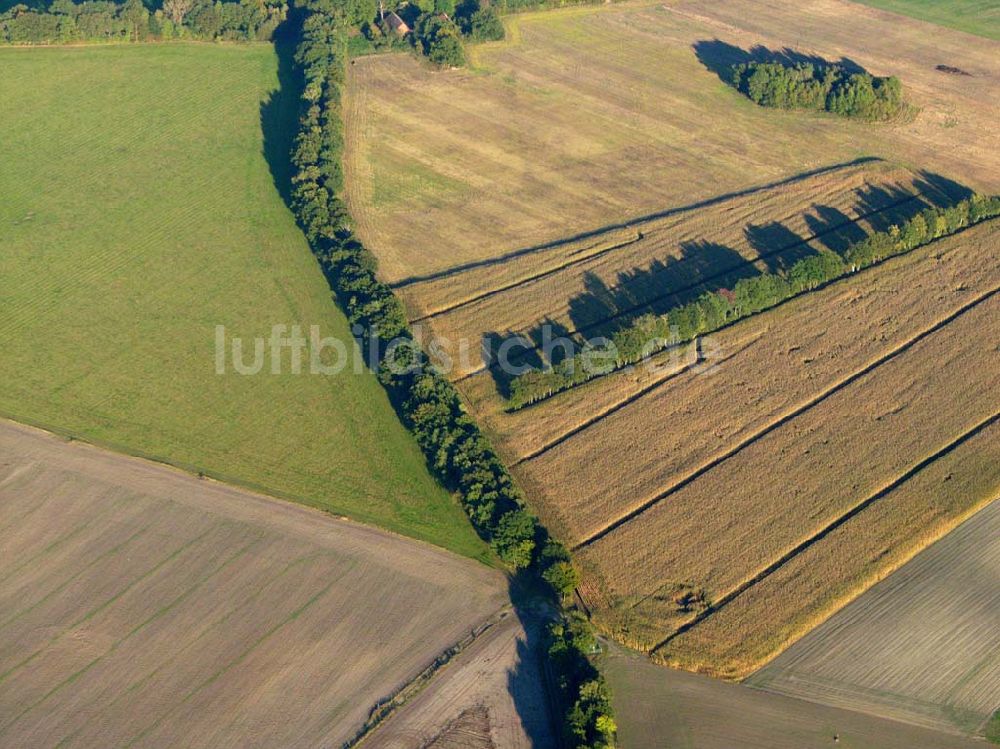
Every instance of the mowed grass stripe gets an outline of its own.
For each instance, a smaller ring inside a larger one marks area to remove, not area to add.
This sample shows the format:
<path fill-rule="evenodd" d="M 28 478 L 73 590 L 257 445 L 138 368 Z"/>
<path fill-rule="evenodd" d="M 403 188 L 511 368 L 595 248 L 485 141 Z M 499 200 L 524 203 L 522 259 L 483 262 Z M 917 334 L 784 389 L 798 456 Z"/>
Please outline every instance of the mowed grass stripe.
<path fill-rule="evenodd" d="M 655 653 L 681 635 L 697 626 L 777 571 L 783 566 L 880 500 L 912 479 L 922 471 L 1000 421 L 1000 412 L 996 412 L 979 422 L 921 460 L 873 494 L 857 504 L 812 535 L 804 539 L 780 557 L 747 580 L 715 601 L 702 612 L 653 647 L 650 652 Z"/>
<path fill-rule="evenodd" d="M 751 445 L 829 398 L 945 327 L 950 323 L 993 297 L 1000 291 L 999 286 L 980 295 L 929 327 L 923 330 L 873 361 L 781 416 L 725 452 L 696 469 L 654 496 L 644 501 L 631 510 L 576 544 L 574 550 L 584 548 L 638 517 L 674 493 L 741 452 Z"/>

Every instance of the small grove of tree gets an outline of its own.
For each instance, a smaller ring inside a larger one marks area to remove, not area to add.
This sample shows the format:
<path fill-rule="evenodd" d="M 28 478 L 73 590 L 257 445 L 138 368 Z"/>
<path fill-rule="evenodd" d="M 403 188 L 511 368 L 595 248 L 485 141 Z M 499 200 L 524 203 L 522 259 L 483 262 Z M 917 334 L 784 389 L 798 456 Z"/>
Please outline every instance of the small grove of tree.
<path fill-rule="evenodd" d="M 830 251 L 799 260 L 783 273 L 766 273 L 742 279 L 732 289 L 704 293 L 698 299 L 659 315 L 648 314 L 638 318 L 633 324 L 611 336 L 610 341 L 562 361 L 558 366 L 526 372 L 512 380 L 508 409 L 516 410 L 606 373 L 637 362 L 669 345 L 680 344 L 766 309 L 892 256 L 905 253 L 939 238 L 1000 215 L 1000 196 L 974 195 L 946 208 L 928 208 L 900 226 L 893 226 L 887 231 L 874 233 L 849 247 L 843 257 Z M 594 367 L 594 361 L 607 365 Z"/>
<path fill-rule="evenodd" d="M 761 106 L 787 109 L 800 108 L 824 110 L 845 116 L 873 120 L 885 120 L 895 116 L 903 109 L 902 86 L 897 77 L 875 77 L 867 73 L 850 73 L 843 66 L 802 63 L 791 65 L 775 62 L 751 62 L 731 66 L 729 73 L 729 83 Z"/>
<path fill-rule="evenodd" d="M 163 7 L 151 14 L 140 0 L 125 0 L 121 2 L 54 0 L 47 10 L 32 10 L 24 5 L 16 5 L 0 16 L 0 42 L 19 44 L 48 43 L 64 43 L 82 41 L 142 41 L 150 37 L 162 39 L 177 38 L 241 40 L 268 39 L 287 15 L 287 5 L 281 0 L 241 0 L 237 2 L 215 2 L 211 0 L 164 0 Z"/>
<path fill-rule="evenodd" d="M 341 92 L 346 70 L 348 30 L 360 20 L 357 8 L 329 0 L 305 0 L 301 40 L 294 58 L 303 80 L 299 127 L 293 148 L 292 208 L 342 308 L 356 328 L 363 349 L 377 352 L 379 378 L 403 422 L 414 435 L 430 468 L 445 485 L 455 490 L 474 527 L 513 571 L 521 570 L 550 587 L 554 595 L 566 598 L 579 582 L 567 549 L 552 538 L 526 507 L 521 492 L 474 420 L 468 415 L 454 386 L 435 369 L 413 338 L 402 303 L 376 275 L 377 264 L 373 255 L 351 234 L 346 211 L 338 195 L 342 187 L 341 159 L 343 150 Z M 580 662 L 574 653 L 581 653 L 585 662 L 587 650 L 577 648 L 554 660 L 569 712 L 565 720 L 592 743 L 575 742 L 574 746 L 608 747 L 615 731 L 605 683 L 594 667 Z M 575 619 L 573 633 L 586 632 L 593 638 L 588 621 Z"/>

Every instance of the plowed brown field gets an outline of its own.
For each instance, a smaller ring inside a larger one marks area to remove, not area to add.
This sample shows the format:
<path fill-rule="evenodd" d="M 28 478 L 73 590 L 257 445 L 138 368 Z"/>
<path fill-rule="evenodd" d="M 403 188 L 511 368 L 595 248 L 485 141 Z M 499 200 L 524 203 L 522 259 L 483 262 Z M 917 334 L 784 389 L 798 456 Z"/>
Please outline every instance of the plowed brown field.
<path fill-rule="evenodd" d="M 73 444 L 5 422 L 0 425 L 0 715 L 0 746 L 12 749 L 33 746 L 92 747 L 310 747 L 341 744 L 355 734 L 377 702 L 407 682 L 504 604 L 507 584 L 499 573 L 423 544 L 140 461 Z"/>

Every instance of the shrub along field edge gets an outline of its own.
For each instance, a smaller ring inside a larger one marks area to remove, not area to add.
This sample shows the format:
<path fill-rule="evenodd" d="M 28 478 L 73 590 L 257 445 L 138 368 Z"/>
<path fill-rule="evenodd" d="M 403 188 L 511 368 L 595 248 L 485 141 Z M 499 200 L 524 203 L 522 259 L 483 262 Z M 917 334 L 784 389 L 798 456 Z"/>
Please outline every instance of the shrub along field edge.
<path fill-rule="evenodd" d="M 564 546 L 550 537 L 544 527 L 527 511 L 522 493 L 472 417 L 468 415 L 454 386 L 434 367 L 414 339 L 401 301 L 376 276 L 377 260 L 351 233 L 347 211 L 339 196 L 343 183 L 342 157 L 343 143 L 341 103 L 348 55 L 347 31 L 365 20 L 356 10 L 331 0 L 306 0 L 301 7 L 301 38 L 294 61 L 303 78 L 299 129 L 292 152 L 292 208 L 364 350 L 376 352 L 379 376 L 404 424 L 413 432 L 433 473 L 448 487 L 456 491 L 475 529 L 492 547 L 509 568 L 541 583 L 554 596 L 564 600 L 577 584 L 579 577 Z M 558 674 L 558 686 L 566 711 L 563 722 L 566 737 L 572 747 L 609 747 L 615 745 L 615 728 L 607 685 L 588 657 L 594 646 L 594 635 L 587 618 L 577 611 L 565 611 L 549 628 L 549 657 Z"/>

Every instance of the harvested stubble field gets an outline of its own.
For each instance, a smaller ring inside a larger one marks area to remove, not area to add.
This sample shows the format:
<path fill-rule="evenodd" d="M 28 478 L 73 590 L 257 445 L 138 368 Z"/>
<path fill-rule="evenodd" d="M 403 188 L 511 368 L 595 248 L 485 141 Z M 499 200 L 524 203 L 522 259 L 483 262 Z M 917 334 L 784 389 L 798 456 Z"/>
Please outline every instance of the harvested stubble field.
<path fill-rule="evenodd" d="M 904 749 L 983 749 L 982 742 L 875 717 L 851 710 L 840 709 L 726 683 L 700 675 L 664 669 L 613 648 L 605 663 L 605 670 L 613 690 L 622 746 L 632 749 L 735 749 Z"/>
<path fill-rule="evenodd" d="M 602 525 L 677 476 L 687 475 L 731 447 L 747 440 L 819 392 L 823 392 L 1000 284 L 999 225 L 978 226 L 956 237 L 945 239 L 740 323 L 713 336 L 714 357 L 708 370 L 685 371 L 683 361 L 692 359 L 686 351 L 675 367 L 661 365 L 662 375 L 642 366 L 601 378 L 522 411 L 507 414 L 498 410 L 488 374 L 481 374 L 462 383 L 492 432 L 498 436 L 522 478 L 535 486 L 559 526 L 572 542 L 580 542 L 599 530 Z"/>
<path fill-rule="evenodd" d="M 656 660 L 697 668 L 703 664 L 728 663 L 731 675 L 744 675 L 811 629 L 875 581 L 885 577 L 915 553 L 950 530 L 961 520 L 1000 495 L 1000 424 L 994 421 L 889 491 L 771 572 L 655 653 Z M 959 575 L 978 566 L 974 558 L 955 563 L 954 573 Z M 954 611 L 954 600 L 946 606 L 931 606 L 933 612 Z M 978 650 L 975 632 L 965 645 Z M 943 628 L 964 626 L 965 619 L 951 623 Z"/>
<path fill-rule="evenodd" d="M 649 650 L 701 610 L 678 611 L 676 594 L 704 590 L 718 602 L 802 541 L 995 412 L 998 368 L 994 346 L 1000 279 L 1000 227 L 994 222 L 937 242 L 736 325 L 715 336 L 716 361 L 708 374 L 679 366 L 656 374 L 641 368 L 599 379 L 513 415 L 501 412 L 484 373 L 462 384 L 478 383 L 477 408 L 508 454 L 547 522 L 571 542 L 583 542 L 692 475 L 698 478 L 577 553 L 586 570 L 583 592 L 597 620 L 624 641 Z M 658 660 L 733 677 L 745 675 L 993 496 L 998 478 L 992 424 L 951 449 L 812 546 L 797 554 L 686 633 L 655 651 Z"/>
<path fill-rule="evenodd" d="M 461 390 L 511 463 L 547 526 L 575 547 L 585 576 L 580 592 L 597 621 L 616 636 L 668 662 L 732 677 L 746 674 L 991 498 L 997 477 L 988 446 L 997 412 L 1000 228 L 978 226 L 729 327 L 705 342 L 714 366 L 706 376 L 693 347 L 658 357 L 659 371 L 635 368 L 590 382 L 519 412 L 505 414 L 493 371 L 483 371 L 477 346 L 551 323 L 557 331 L 604 332 L 629 315 L 670 305 L 707 277 L 782 267 L 801 253 L 841 251 L 873 228 L 883 229 L 956 186 L 944 174 L 985 192 L 1000 190 L 1000 162 L 989 138 L 1000 113 L 995 42 L 837 0 L 787 4 L 742 0 L 583 8 L 511 19 L 509 41 L 475 49 L 476 70 L 436 72 L 394 55 L 355 62 L 348 106 L 349 200 L 359 233 L 380 259 L 383 276 L 404 296 L 414 320 L 453 340 L 468 338 L 471 357 L 454 372 Z M 817 114 L 763 110 L 728 88 L 714 72 L 757 45 L 861 65 L 875 75 L 899 75 L 915 111 L 893 123 L 873 125 Z M 935 70 L 943 62 L 971 73 L 958 77 Z M 755 631 L 739 614 L 745 607 L 760 624 Z"/>
<path fill-rule="evenodd" d="M 0 426 L 0 621 L 0 747 L 94 747 L 298 747 L 339 746 L 360 728 L 374 704 L 408 681 L 505 603 L 507 585 L 501 574 L 432 547 L 134 459 L 122 457 L 4 422 Z"/>
<path fill-rule="evenodd" d="M 737 2 L 586 8 L 513 18 L 510 42 L 477 48 L 475 71 L 435 72 L 405 54 L 364 58 L 351 65 L 347 131 L 349 203 L 361 237 L 379 256 L 383 276 L 392 283 L 437 274 L 469 263 L 492 263 L 515 252 L 668 209 L 695 203 L 864 156 L 878 156 L 955 177 L 984 192 L 1000 190 L 1000 158 L 989 142 L 1000 100 L 995 42 L 839 0 L 779 4 L 741 0 Z M 832 116 L 760 109 L 721 82 L 699 59 L 693 46 L 699 43 L 709 66 L 724 61 L 731 44 L 747 50 L 756 43 L 839 59 L 844 56 L 879 75 L 898 74 L 918 112 L 911 121 L 875 126 Z M 934 69 L 942 62 L 970 71 L 971 76 L 950 76 Z M 509 281 L 502 266 L 493 269 L 497 286 Z M 467 297 L 467 290 L 458 286 L 455 300 Z"/>
<path fill-rule="evenodd" d="M 282 354 L 281 374 L 240 375 L 227 363 L 225 375 L 216 374 L 216 326 L 225 326 L 228 342 L 242 338 L 244 363 L 253 362 L 256 338 L 269 338 L 274 325 L 318 326 L 321 335 L 351 341 L 347 320 L 331 303 L 329 288 L 275 183 L 283 184 L 298 101 L 288 82 L 279 80 L 279 62 L 273 45 L 174 44 L 16 49 L 0 49 L 0 131 L 0 340 L 0 414 L 250 486 L 421 538 L 470 556 L 489 557 L 457 503 L 430 477 L 416 443 L 401 425 L 375 377 L 346 370 L 336 377 L 293 373 L 287 352 Z"/>
<path fill-rule="evenodd" d="M 717 603 L 833 523 L 880 494 L 888 484 L 946 450 L 999 410 L 996 396 L 1000 383 L 1000 353 L 993 344 L 1000 329 L 1000 296 L 995 291 L 944 326 L 925 331 L 825 391 L 818 391 L 745 441 L 734 445 L 688 474 L 672 476 L 667 484 L 646 484 L 643 476 L 624 496 L 630 503 L 605 516 L 605 526 L 589 534 L 579 554 L 584 563 L 599 572 L 605 593 L 618 605 L 626 604 L 639 621 L 620 624 L 635 643 L 648 649 L 697 612 L 676 607 L 671 597 L 673 586 L 689 586 Z M 702 668 L 726 672 L 730 664 L 703 663 Z"/>
<path fill-rule="evenodd" d="M 996 626 L 1000 598 L 1000 502 L 993 502 L 791 647 L 749 681 L 755 686 L 792 696 L 946 730 L 980 732 L 1000 703 L 1000 627 Z M 991 458 L 996 466 L 999 436 L 994 432 Z"/>
<path fill-rule="evenodd" d="M 543 336 L 542 324 L 551 325 L 552 337 L 563 335 L 580 340 L 612 332 L 644 313 L 660 313 L 691 300 L 707 290 L 730 288 L 741 278 L 784 269 L 803 257 L 828 252 L 843 252 L 848 245 L 871 232 L 902 221 L 929 206 L 947 204 L 958 188 L 933 175 L 916 175 L 880 162 L 838 167 L 701 208 L 636 222 L 588 240 L 591 249 L 558 247 L 509 260 L 501 268 L 479 268 L 401 289 L 411 307 L 455 296 L 457 287 L 473 295 L 458 303 L 439 308 L 419 321 L 434 336 L 452 341 L 471 341 L 470 355 L 454 372 L 463 377 L 485 367 L 481 342 L 490 341 L 494 354 L 502 341 L 518 333 L 539 346 Z M 510 357 L 515 362 L 538 363 L 541 353 L 517 347 Z M 499 272 L 521 280 L 501 289 L 490 289 Z M 619 237 L 623 231 L 634 233 L 631 241 Z"/>

